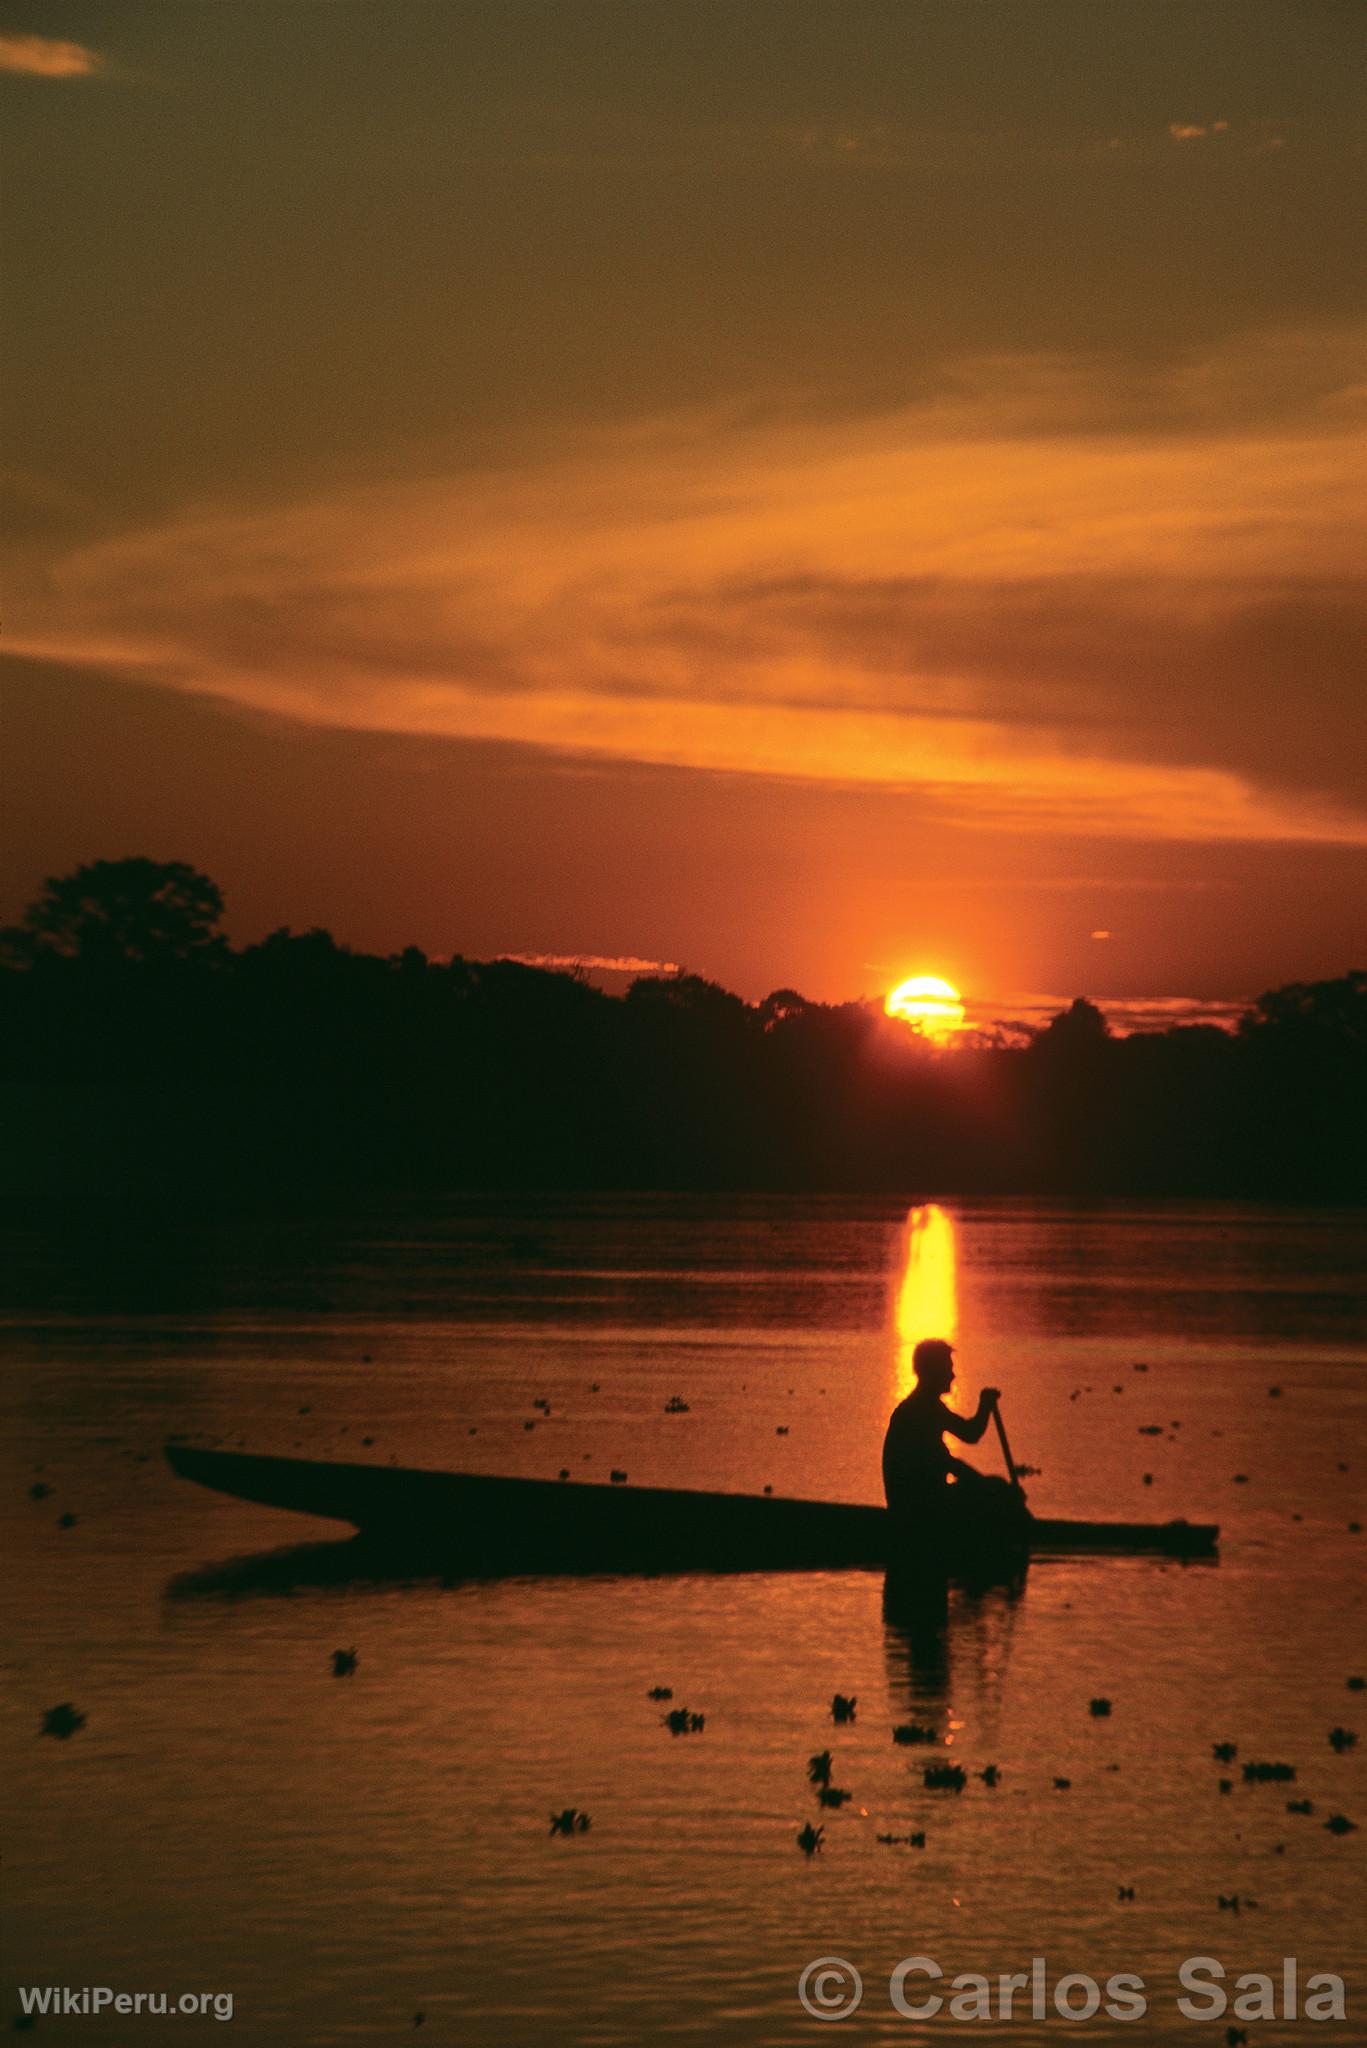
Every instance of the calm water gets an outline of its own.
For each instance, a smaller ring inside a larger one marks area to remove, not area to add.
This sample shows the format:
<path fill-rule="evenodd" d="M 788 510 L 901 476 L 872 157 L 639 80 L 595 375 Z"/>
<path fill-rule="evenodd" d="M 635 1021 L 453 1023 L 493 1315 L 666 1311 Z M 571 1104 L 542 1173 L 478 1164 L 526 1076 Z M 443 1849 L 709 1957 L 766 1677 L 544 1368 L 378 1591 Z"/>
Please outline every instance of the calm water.
<path fill-rule="evenodd" d="M 654 1201 L 459 1210 L 356 1230 L 167 1242 L 152 1266 L 123 1255 L 63 1275 L 51 1249 L 15 1240 L 5 1344 L 3 1735 L 19 1823 L 10 1827 L 4 2024 L 24 1983 L 234 1993 L 233 2027 L 180 2018 L 176 2035 L 287 2044 L 720 2042 L 1223 2041 L 1226 2027 L 1179 2016 L 1174 1972 L 1193 1954 L 1280 1975 L 1284 1955 L 1349 1979 L 1349 2023 L 1249 2024 L 1252 2042 L 1362 2041 L 1367 2000 L 1363 1834 L 1327 1832 L 1333 1812 L 1367 1825 L 1367 1700 L 1345 1684 L 1367 1668 L 1363 1581 L 1367 1315 L 1362 1216 L 1217 1208 Z M 243 1591 L 199 1568 L 332 1532 L 180 1484 L 157 1457 L 167 1433 L 264 1449 L 593 1480 L 624 1466 L 634 1481 L 876 1499 L 880 1433 L 918 1335 L 956 1336 L 965 1406 L 992 1381 L 1043 1514 L 1218 1520 L 1225 1534 L 1218 1567 L 1135 1560 L 1036 1565 L 1020 1597 L 955 1598 L 943 1639 L 911 1639 L 883 1619 L 881 1578 L 867 1573 Z M 908 2021 L 889 2005 L 889 1969 L 914 1954 L 954 1971 L 1136 1972 L 1149 1986 L 1145 2020 Z M 855 1963 L 868 1987 L 859 2016 L 824 2030 L 797 2003 L 802 1966 L 831 1953 Z M 923 1751 L 893 1745 L 891 1727 L 911 1719 L 939 1731 L 934 1755 L 1001 1770 L 998 1786 L 927 1792 Z M 40 2040 L 157 2042 L 160 2019 L 42 2019 Z M 818 1814 L 804 1764 L 827 1746 L 849 1805 Z M 41 1712 L 70 1699 L 89 1719 L 67 1743 L 38 1737 Z M 707 1716 L 703 1733 L 672 1738 L 649 1687 Z M 548 1839 L 548 1812 L 572 1804 L 593 1816 L 587 1836 Z M 1295 1784 L 1244 1784 L 1242 1761 L 1290 1762 Z M 825 1821 L 825 1847 L 808 1862 L 794 1844 L 805 1819 Z M 834 1692 L 858 1695 L 857 1720 L 832 1726 Z M 330 1652 L 354 1645 L 359 1669 L 334 1679 Z M 923 1849 L 877 1839 L 924 1830 Z M 1336 1755 L 1336 1724 L 1362 1739 Z"/>

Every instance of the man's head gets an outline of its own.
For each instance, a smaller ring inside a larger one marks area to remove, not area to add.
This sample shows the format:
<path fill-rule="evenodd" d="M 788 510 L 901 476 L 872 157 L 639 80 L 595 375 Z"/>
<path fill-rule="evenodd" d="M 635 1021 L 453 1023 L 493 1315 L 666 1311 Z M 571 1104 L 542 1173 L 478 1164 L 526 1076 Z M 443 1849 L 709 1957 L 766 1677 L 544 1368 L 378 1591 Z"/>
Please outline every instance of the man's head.
<path fill-rule="evenodd" d="M 912 1362 L 918 1383 L 940 1393 L 948 1392 L 954 1378 L 953 1348 L 943 1339 L 929 1338 L 919 1341 L 913 1351 Z"/>

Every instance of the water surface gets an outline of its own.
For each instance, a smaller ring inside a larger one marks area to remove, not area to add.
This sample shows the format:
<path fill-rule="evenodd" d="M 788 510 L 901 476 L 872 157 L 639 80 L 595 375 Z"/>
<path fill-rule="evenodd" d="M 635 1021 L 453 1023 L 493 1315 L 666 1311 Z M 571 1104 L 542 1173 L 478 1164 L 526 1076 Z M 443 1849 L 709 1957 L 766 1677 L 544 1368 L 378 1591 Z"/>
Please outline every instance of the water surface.
<path fill-rule="evenodd" d="M 1364 2037 L 1363 1837 L 1323 1828 L 1335 1811 L 1365 1822 L 1363 1744 L 1336 1754 L 1328 1731 L 1367 1723 L 1346 1679 L 1366 1666 L 1361 1535 L 1367 1308 L 1360 1215 L 1216 1206 L 651 1200 L 549 1201 L 264 1233 L 183 1233 L 156 1250 L 77 1260 L 22 1236 L 11 1241 L 5 1412 L 4 1740 L 22 1824 L 10 1832 L 6 1998 L 22 1983 L 233 1991 L 233 2038 L 263 2042 L 631 2043 L 674 2036 L 762 2045 L 825 2036 L 795 1995 L 803 1965 L 833 1952 L 862 1970 L 867 1998 L 834 2037 L 855 2041 L 1223 2039 L 1176 2014 L 1174 1971 L 1191 1954 L 1280 1974 L 1282 1956 L 1347 1976 L 1356 2019 L 1312 2028 L 1317 2041 Z M 618 1466 L 635 1482 L 876 1499 L 880 1431 L 921 1334 L 950 1334 L 960 1348 L 964 1404 L 993 1382 L 1041 1514 L 1217 1520 L 1225 1533 L 1218 1567 L 1139 1559 L 1039 1564 L 1019 1595 L 956 1596 L 939 1635 L 888 1621 L 874 1573 L 319 1587 L 297 1572 L 272 1593 L 222 1564 L 334 1532 L 184 1486 L 159 1461 L 167 1434 L 255 1449 L 601 1481 Z M 888 1971 L 915 1953 L 955 1970 L 1136 1971 L 1150 1991 L 1145 2021 L 909 2022 L 889 2006 Z M 156 2041 L 161 2021 L 45 2019 L 40 2039 Z M 847 1806 L 819 1813 L 804 1765 L 829 1746 Z M 70 1699 L 89 1719 L 67 1743 L 38 1737 L 41 1712 Z M 650 1688 L 706 1715 L 702 1733 L 672 1738 Z M 963 1794 L 924 1789 L 926 1755 L 963 1761 Z M 550 1838 L 548 1813 L 572 1804 L 593 1816 L 587 1835 Z M 1290 1762 L 1295 1784 L 1244 1784 L 1243 1761 Z M 1295 2042 L 1307 2029 L 1278 2020 L 1250 2028 L 1250 2040 Z M 933 1751 L 894 1745 L 893 1725 L 933 1726 Z M 794 1840 L 805 1820 L 825 1823 L 823 1849 L 807 1861 Z M 856 1721 L 832 1725 L 833 1693 L 857 1695 Z M 356 1646 L 356 1674 L 333 1678 L 331 1651 Z"/>

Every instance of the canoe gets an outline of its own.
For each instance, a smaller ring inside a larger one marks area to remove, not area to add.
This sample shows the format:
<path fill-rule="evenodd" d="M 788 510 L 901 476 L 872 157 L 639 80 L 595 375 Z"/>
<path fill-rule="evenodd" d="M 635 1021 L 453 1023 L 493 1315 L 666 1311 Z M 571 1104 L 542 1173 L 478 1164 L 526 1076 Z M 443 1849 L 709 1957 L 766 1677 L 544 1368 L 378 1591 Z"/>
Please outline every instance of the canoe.
<path fill-rule="evenodd" d="M 471 1573 L 878 1568 L 904 1562 L 885 1507 L 776 1497 L 550 1481 L 253 1455 L 167 1444 L 166 1457 L 178 1475 L 242 1500 L 340 1522 L 405 1556 L 440 1559 L 451 1568 Z M 993 1529 L 987 1547 L 997 1556 L 1158 1554 L 1182 1559 L 1214 1556 L 1219 1528 L 1176 1520 L 1161 1524 L 1043 1520 L 1022 1509 L 1009 1530 Z M 941 1554 L 924 1560 L 949 1574 L 984 1563 L 982 1532 L 942 1525 L 934 1540 Z"/>

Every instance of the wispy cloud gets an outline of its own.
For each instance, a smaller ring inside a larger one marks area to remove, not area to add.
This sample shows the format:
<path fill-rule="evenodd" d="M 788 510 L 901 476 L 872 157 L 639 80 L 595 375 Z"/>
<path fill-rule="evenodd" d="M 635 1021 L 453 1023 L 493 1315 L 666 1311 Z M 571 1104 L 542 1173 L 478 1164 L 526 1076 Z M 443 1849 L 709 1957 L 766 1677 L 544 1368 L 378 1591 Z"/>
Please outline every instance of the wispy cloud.
<path fill-rule="evenodd" d="M 1231 1031 L 1248 1008 L 1248 1003 L 1183 996 L 1096 998 L 1095 1006 L 1102 1011 L 1112 1032 L 1119 1036 L 1196 1026 L 1210 1026 Z M 1019 1027 L 1038 1029 L 1068 1007 L 1074 996 L 1030 993 L 1003 996 L 990 1002 L 968 1000 L 966 1007 L 966 1027 L 971 1030 L 986 1031 Z"/>
<path fill-rule="evenodd" d="M 497 957 L 523 965 L 559 971 L 579 970 L 585 973 L 617 976 L 678 975 L 682 970 L 678 963 L 656 960 L 630 955 L 605 956 L 591 953 L 575 954 L 543 953 L 504 953 Z"/>
<path fill-rule="evenodd" d="M 1201 123 L 1183 122 L 1169 122 L 1168 133 L 1173 140 L 1181 142 L 1201 140 L 1213 136 L 1230 133 L 1230 123 L 1222 118 Z"/>
<path fill-rule="evenodd" d="M 76 42 L 52 39 L 32 34 L 0 33 L 0 71 L 29 77 L 61 80 L 91 76 L 103 68 L 103 59 L 93 50 Z"/>
<path fill-rule="evenodd" d="M 19 650 L 94 661 L 334 726 L 526 741 L 568 753 L 830 782 L 915 788 L 963 822 L 1166 838 L 1367 841 L 1367 789 L 1347 727 L 1357 701 L 1354 655 L 1367 607 L 1353 536 L 1361 520 L 1360 411 L 1343 343 L 1287 336 L 1180 369 L 1160 389 L 1126 388 L 1106 418 L 1106 369 L 1036 357 L 976 366 L 953 391 L 883 418 L 755 423 L 721 412 L 606 431 L 505 466 L 343 491 L 282 507 L 188 513 L 160 528 L 75 550 L 15 608 Z M 1293 408 L 1278 381 L 1315 359 L 1323 384 Z"/>

